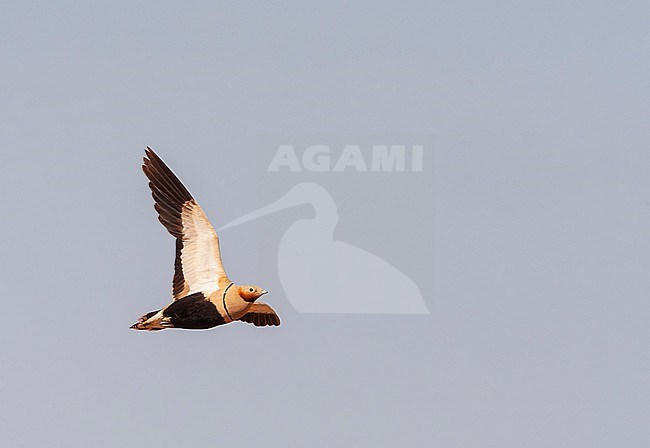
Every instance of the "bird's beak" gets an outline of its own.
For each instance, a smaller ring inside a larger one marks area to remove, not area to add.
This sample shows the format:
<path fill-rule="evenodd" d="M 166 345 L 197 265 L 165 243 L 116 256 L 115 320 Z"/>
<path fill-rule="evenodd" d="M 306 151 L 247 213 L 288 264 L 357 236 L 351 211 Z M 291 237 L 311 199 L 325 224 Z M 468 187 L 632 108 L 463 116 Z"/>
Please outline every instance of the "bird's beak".
<path fill-rule="evenodd" d="M 260 208 L 228 223 L 220 227 L 218 231 L 237 226 L 244 223 L 261 217 L 284 209 L 308 202 L 309 198 L 305 198 L 297 196 L 290 191 L 278 200 L 266 206 Z"/>
<path fill-rule="evenodd" d="M 260 294 L 261 295 L 267 294 L 269 292 L 266 290 L 262 290 Z"/>

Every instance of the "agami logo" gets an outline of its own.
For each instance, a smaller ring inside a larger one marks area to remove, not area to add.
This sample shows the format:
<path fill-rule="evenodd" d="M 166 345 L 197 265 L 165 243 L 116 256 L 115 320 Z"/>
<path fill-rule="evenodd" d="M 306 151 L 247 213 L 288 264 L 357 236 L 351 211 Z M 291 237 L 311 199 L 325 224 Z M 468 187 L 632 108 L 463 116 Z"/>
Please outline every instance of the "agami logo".
<path fill-rule="evenodd" d="M 417 172 L 422 171 L 423 163 L 423 145 L 373 145 L 368 148 L 364 148 L 360 145 L 347 145 L 337 152 L 332 150 L 329 145 L 318 144 L 306 147 L 299 158 L 293 145 L 279 145 L 274 157 L 267 168 L 267 172 L 275 172 L 285 170 L 295 172 L 304 171 L 319 172 L 343 172 L 347 170 L 359 172 L 399 172 L 408 171 Z"/>

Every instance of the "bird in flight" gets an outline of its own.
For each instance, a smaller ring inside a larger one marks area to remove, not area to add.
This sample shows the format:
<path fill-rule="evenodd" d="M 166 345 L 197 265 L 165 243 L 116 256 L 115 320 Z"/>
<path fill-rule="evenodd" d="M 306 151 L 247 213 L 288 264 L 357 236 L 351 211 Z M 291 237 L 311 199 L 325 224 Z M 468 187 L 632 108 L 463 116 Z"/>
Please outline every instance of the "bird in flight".
<path fill-rule="evenodd" d="M 280 326 L 280 319 L 274 310 L 267 304 L 256 300 L 268 292 L 256 285 L 236 285 L 227 277 L 222 263 L 218 236 L 203 210 L 182 183 L 152 149 L 147 147 L 142 168 L 148 179 L 159 220 L 176 240 L 176 251 L 172 292 L 173 302 L 161 309 L 144 314 L 131 328 L 138 330 L 156 331 L 169 328 L 206 329 L 236 321 L 251 323 L 257 326 Z"/>

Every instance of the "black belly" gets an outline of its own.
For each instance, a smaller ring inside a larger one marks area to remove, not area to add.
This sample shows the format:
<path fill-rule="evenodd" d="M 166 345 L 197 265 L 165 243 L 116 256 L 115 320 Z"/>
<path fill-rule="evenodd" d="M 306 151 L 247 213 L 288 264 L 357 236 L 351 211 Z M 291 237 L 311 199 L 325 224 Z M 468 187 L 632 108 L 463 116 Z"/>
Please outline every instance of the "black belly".
<path fill-rule="evenodd" d="M 216 307 L 209 301 L 205 297 L 202 293 L 196 293 L 177 300 L 171 304 L 164 310 L 163 315 L 170 318 L 171 323 L 175 328 L 196 329 L 206 329 L 227 323 L 219 313 Z"/>

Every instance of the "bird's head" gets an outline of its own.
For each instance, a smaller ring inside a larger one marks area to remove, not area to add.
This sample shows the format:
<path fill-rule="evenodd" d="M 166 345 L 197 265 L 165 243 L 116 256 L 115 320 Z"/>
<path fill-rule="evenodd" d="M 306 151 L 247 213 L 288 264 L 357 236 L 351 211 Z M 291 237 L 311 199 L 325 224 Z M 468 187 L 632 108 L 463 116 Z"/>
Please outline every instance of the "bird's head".
<path fill-rule="evenodd" d="M 242 299 L 247 302 L 253 302 L 263 295 L 269 292 L 258 286 L 252 285 L 247 285 L 245 286 L 239 286 L 239 294 Z"/>

